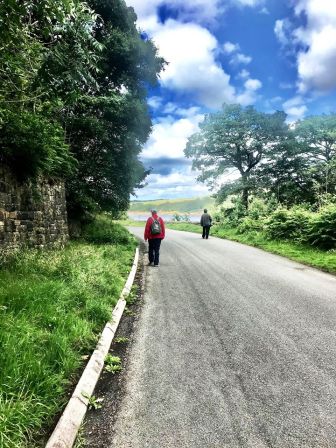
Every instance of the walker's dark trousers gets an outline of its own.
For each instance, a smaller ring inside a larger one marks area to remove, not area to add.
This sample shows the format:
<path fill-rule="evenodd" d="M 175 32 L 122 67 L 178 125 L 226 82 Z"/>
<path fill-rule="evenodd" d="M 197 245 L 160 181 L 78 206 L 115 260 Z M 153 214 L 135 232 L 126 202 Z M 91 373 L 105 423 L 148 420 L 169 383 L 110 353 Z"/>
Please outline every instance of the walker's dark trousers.
<path fill-rule="evenodd" d="M 159 263 L 159 254 L 161 242 L 162 240 L 159 238 L 153 238 L 155 239 L 150 239 L 148 240 L 149 246 L 149 254 L 148 252 L 149 261 L 150 263 L 154 262 L 154 265 L 158 265 Z"/>
<path fill-rule="evenodd" d="M 203 226 L 203 231 L 202 236 L 203 240 L 205 237 L 207 240 L 209 236 L 210 226 Z"/>

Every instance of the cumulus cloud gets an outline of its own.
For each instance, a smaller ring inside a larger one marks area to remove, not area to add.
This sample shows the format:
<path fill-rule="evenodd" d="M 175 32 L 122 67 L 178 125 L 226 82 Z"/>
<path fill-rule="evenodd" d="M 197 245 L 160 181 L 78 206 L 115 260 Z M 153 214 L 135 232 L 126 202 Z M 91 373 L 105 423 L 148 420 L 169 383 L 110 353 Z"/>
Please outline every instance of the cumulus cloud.
<path fill-rule="evenodd" d="M 288 44 L 289 43 L 288 34 L 288 22 L 285 20 L 276 20 L 274 28 L 274 32 L 278 40 L 283 46 Z"/>
<path fill-rule="evenodd" d="M 229 41 L 228 41 L 223 44 L 223 49 L 224 53 L 231 55 L 232 55 L 231 58 L 230 63 L 233 64 L 249 64 L 252 60 L 252 58 L 240 52 L 240 45 L 236 43 L 233 43 Z"/>
<path fill-rule="evenodd" d="M 249 79 L 245 82 L 245 86 L 247 90 L 251 90 L 255 91 L 261 88 L 262 86 L 262 84 L 260 80 L 256 79 Z"/>
<path fill-rule="evenodd" d="M 292 98 L 283 103 L 283 108 L 286 114 L 288 115 L 287 120 L 289 122 L 294 122 L 298 120 L 303 118 L 308 109 L 306 105 L 304 103 L 304 99 L 300 96 L 296 96 Z"/>
<path fill-rule="evenodd" d="M 334 25 L 327 25 L 322 29 L 314 33 L 309 41 L 309 50 L 306 52 L 303 51 L 299 53 L 298 58 L 299 89 L 302 93 L 312 88 L 322 92 L 331 90 L 336 87 L 336 74 L 335 70 L 336 64 L 336 20 Z"/>
<path fill-rule="evenodd" d="M 258 12 L 261 14 L 268 15 L 270 14 L 269 10 L 265 7 L 264 7 Z"/>
<path fill-rule="evenodd" d="M 238 77 L 239 77 L 243 79 L 249 78 L 250 74 L 250 72 L 248 70 L 244 69 L 243 69 L 239 72 Z"/>
<path fill-rule="evenodd" d="M 251 105 L 255 103 L 258 97 L 258 93 L 257 92 L 262 86 L 262 84 L 260 80 L 256 79 L 248 79 L 244 84 L 245 89 L 242 93 L 237 96 L 237 100 L 241 105 L 246 106 Z"/>
<path fill-rule="evenodd" d="M 196 113 L 193 115 L 191 114 L 187 117 L 176 118 L 171 115 L 164 117 L 160 117 L 153 127 L 153 131 L 142 153 L 142 158 L 144 161 L 149 160 L 163 158 L 161 157 L 178 159 L 184 157 L 184 149 L 188 139 L 193 133 L 197 132 L 199 123 L 203 120 L 204 116 L 200 113 Z"/>
<path fill-rule="evenodd" d="M 296 56 L 298 75 L 298 87 L 301 94 L 307 93 L 312 90 L 323 93 L 331 90 L 336 87 L 336 74 L 335 70 L 336 64 L 336 2 L 332 1 L 310 0 L 297 0 L 294 10 L 297 17 L 304 17 L 303 21 L 304 25 L 297 27 L 287 19 L 276 21 L 274 29 L 276 35 L 278 39 L 283 46 L 287 46 L 291 45 L 296 52 Z"/>
<path fill-rule="evenodd" d="M 162 97 L 157 96 L 153 96 L 153 97 L 148 98 L 147 102 L 150 107 L 155 110 L 162 106 Z"/>
<path fill-rule="evenodd" d="M 218 43 L 215 37 L 206 29 L 197 24 L 187 23 L 181 23 L 174 20 L 169 20 L 164 24 L 158 24 L 153 32 L 153 38 L 159 49 L 160 53 L 169 63 L 165 70 L 161 75 L 161 83 L 163 86 L 173 90 L 191 94 L 200 103 L 210 108 L 217 108 L 224 102 L 233 102 L 235 97 L 235 89 L 230 83 L 230 77 L 217 62 L 215 53 L 218 48 Z"/>
<path fill-rule="evenodd" d="M 230 54 L 234 52 L 239 51 L 240 47 L 239 44 L 235 44 L 231 42 L 228 41 L 223 44 L 223 49 L 225 53 Z"/>
<path fill-rule="evenodd" d="M 184 157 L 184 150 L 188 138 L 198 130 L 199 123 L 205 118 L 200 111 L 201 106 L 216 110 L 224 102 L 232 103 L 239 102 L 244 105 L 251 104 L 256 100 L 261 84 L 259 80 L 250 79 L 250 73 L 246 70 L 241 71 L 244 86 L 241 92 L 237 92 L 231 83 L 230 77 L 225 71 L 217 58 L 221 51 L 227 54 L 233 64 L 242 65 L 250 64 L 252 58 L 240 51 L 239 44 L 227 42 L 221 47 L 215 37 L 203 24 L 215 21 L 227 7 L 254 7 L 264 2 L 256 0 L 173 0 L 169 3 L 164 0 L 126 0 L 127 4 L 134 7 L 138 17 L 138 26 L 150 36 L 158 47 L 160 55 L 169 63 L 161 74 L 160 85 L 174 93 L 176 98 L 182 97 L 187 104 L 192 99 L 192 107 L 182 107 L 172 102 L 164 103 L 158 96 L 152 96 L 148 101 L 149 106 L 162 116 L 156 118 L 150 138 L 144 148 L 141 157 L 146 167 L 153 167 L 153 172 L 147 179 L 148 184 L 145 190 L 139 190 L 139 197 L 164 197 L 191 196 L 208 193 L 207 187 L 196 183 L 197 173 L 191 171 L 191 162 Z M 174 19 L 168 18 L 162 23 L 158 16 L 158 9 L 164 5 L 172 10 L 176 8 Z"/>
<path fill-rule="evenodd" d="M 202 184 L 196 183 L 195 178 L 195 172 L 192 171 L 190 166 L 183 170 L 173 172 L 167 175 L 157 174 L 152 174 L 147 178 L 148 186 L 144 189 L 138 190 L 137 195 L 137 199 L 165 198 L 166 199 L 178 197 L 192 197 L 208 195 L 210 191 Z"/>
<path fill-rule="evenodd" d="M 252 57 L 246 55 L 242 53 L 236 53 L 233 57 L 230 62 L 232 64 L 237 64 L 235 65 L 241 64 L 245 65 L 249 64 L 252 60 Z"/>

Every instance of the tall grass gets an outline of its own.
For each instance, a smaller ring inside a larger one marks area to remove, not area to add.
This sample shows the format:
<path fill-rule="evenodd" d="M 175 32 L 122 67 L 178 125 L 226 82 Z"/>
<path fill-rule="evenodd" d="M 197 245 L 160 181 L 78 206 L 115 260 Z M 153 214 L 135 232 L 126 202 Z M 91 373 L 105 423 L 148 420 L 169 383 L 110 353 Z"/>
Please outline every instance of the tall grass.
<path fill-rule="evenodd" d="M 67 400 L 69 392 L 83 365 L 83 356 L 90 354 L 98 339 L 101 330 L 110 317 L 112 308 L 119 296 L 133 258 L 135 242 L 126 230 L 105 218 L 100 219 L 85 230 L 85 240 L 70 243 L 64 251 L 31 251 L 19 254 L 1 267 L 0 279 L 0 448 L 30 448 L 42 446 L 43 434 Z"/>

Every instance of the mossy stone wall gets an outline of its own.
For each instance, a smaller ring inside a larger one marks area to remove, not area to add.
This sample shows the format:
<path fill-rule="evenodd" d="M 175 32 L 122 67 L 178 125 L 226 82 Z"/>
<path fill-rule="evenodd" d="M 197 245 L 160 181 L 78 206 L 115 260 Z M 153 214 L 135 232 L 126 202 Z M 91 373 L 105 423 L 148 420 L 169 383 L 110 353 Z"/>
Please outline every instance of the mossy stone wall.
<path fill-rule="evenodd" d="M 62 247 L 68 240 L 69 236 L 67 218 L 65 192 L 65 187 L 63 181 L 57 181 L 39 180 L 35 183 L 29 182 L 22 184 L 18 182 L 13 174 L 6 168 L 0 166 L 0 249 L 11 250 L 26 247 L 36 247 L 40 248 L 51 247 Z"/>

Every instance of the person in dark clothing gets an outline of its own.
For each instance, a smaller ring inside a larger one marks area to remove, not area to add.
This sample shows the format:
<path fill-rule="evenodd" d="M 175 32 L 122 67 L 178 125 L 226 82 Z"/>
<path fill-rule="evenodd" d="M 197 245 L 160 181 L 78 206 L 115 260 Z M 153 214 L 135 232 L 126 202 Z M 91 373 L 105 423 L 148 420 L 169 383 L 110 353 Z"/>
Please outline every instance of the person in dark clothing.
<path fill-rule="evenodd" d="M 207 210 L 208 209 L 204 209 L 204 213 L 202 214 L 200 223 L 203 228 L 202 238 L 208 239 L 209 235 L 210 227 L 211 227 L 212 219 L 210 215 Z"/>
<path fill-rule="evenodd" d="M 152 265 L 154 262 L 154 267 L 158 267 L 159 264 L 160 248 L 162 240 L 165 238 L 165 225 L 163 219 L 159 217 L 156 210 L 151 210 L 152 216 L 148 219 L 145 227 L 144 236 L 146 242 L 148 239 L 149 249 L 148 253 L 149 263 L 147 264 Z"/>

